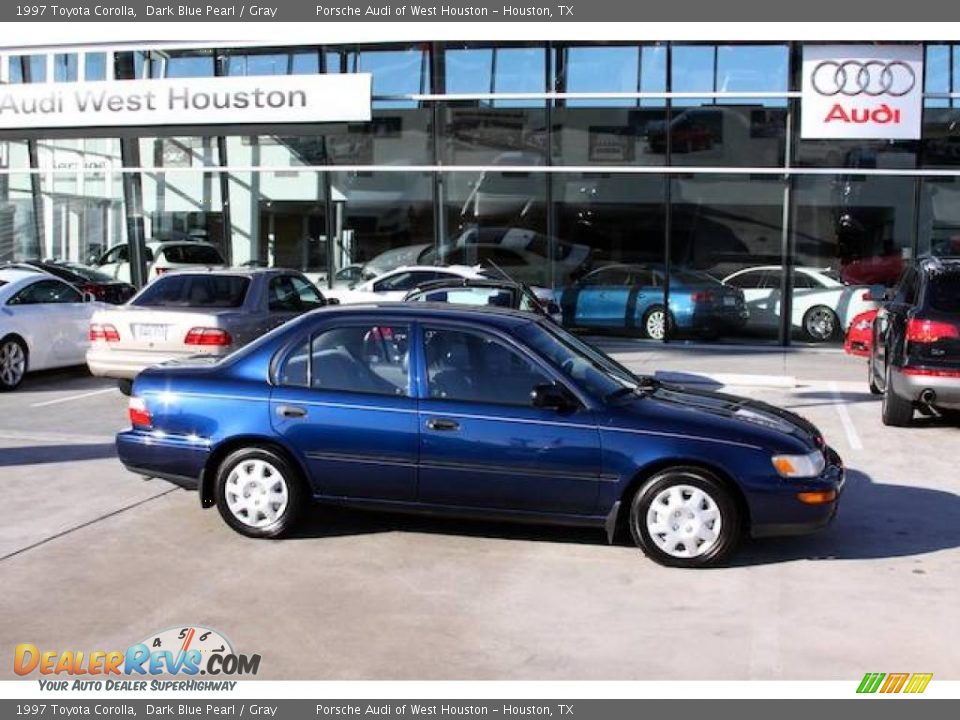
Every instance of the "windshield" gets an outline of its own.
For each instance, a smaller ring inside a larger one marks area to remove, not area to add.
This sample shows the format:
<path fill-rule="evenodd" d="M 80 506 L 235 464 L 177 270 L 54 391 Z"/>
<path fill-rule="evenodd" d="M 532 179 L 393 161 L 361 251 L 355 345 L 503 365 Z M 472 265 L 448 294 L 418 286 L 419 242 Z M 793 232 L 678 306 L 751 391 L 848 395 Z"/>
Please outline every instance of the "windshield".
<path fill-rule="evenodd" d="M 561 328 L 544 324 L 530 323 L 519 328 L 514 334 L 553 364 L 561 373 L 594 396 L 603 399 L 609 399 L 616 395 L 624 395 L 640 387 L 645 381 L 618 363 Z"/>
<path fill-rule="evenodd" d="M 249 277 L 230 275 L 208 275 L 172 274 L 156 279 L 141 292 L 130 304 L 137 306 L 150 307 L 191 307 L 236 308 L 242 306 L 250 283 Z"/>

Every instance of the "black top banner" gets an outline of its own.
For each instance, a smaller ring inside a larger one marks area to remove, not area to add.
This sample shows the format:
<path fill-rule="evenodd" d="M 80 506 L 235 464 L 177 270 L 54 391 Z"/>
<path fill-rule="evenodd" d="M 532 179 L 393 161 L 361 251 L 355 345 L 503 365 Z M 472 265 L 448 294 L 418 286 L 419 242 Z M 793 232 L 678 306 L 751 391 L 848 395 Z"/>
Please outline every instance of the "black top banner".
<path fill-rule="evenodd" d="M 768 0 L 726 0 L 721 3 L 704 0 L 687 0 L 681 3 L 643 2 L 624 0 L 575 0 L 531 2 L 527 0 L 461 0 L 404 2 L 399 0 L 364 2 L 357 0 L 264 0 L 260 2 L 245 2 L 188 0 L 172 3 L 145 3 L 139 0 L 59 0 L 55 3 L 4 3 L 0 9 L 0 22 L 32 21 L 49 22 L 79 21 L 154 22 L 216 21 L 231 22 L 494 22 L 699 22 L 704 23 L 766 21 L 792 22 L 815 21 L 846 22 L 873 22 L 934 21 L 942 24 L 943 40 L 955 38 L 958 32 L 946 24 L 960 19 L 960 3 L 945 3 L 940 0 L 913 0 L 909 3 L 884 0 L 878 2 L 815 0 L 773 3 Z"/>

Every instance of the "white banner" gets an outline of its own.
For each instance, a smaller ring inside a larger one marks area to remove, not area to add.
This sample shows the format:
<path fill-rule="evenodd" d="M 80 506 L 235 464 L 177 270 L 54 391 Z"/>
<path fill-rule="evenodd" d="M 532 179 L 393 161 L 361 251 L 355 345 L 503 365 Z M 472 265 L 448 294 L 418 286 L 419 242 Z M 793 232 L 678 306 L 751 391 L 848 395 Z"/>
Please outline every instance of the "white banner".
<path fill-rule="evenodd" d="M 814 45 L 803 48 L 801 127 L 801 137 L 813 139 L 920 139 L 922 126 L 923 62 L 922 45 L 871 46 L 867 45 Z"/>
<path fill-rule="evenodd" d="M 264 124 L 369 121 L 371 117 L 371 75 L 365 73 L 279 76 L 259 76 L 33 84 L 0 86 L 0 129 L 227 124 Z"/>

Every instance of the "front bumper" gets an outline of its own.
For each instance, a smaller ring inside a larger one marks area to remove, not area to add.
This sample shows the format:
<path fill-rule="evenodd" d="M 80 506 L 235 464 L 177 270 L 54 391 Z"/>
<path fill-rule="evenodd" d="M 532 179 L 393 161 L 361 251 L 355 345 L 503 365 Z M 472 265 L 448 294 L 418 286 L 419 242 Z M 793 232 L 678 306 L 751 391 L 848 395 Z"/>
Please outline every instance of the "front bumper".
<path fill-rule="evenodd" d="M 115 350 L 108 347 L 99 347 L 95 345 L 89 348 L 86 354 L 86 361 L 91 374 L 98 377 L 133 380 L 142 370 L 173 360 L 181 360 L 201 354 L 219 356 L 225 355 L 227 351 L 219 352 L 204 351 L 197 349 L 182 353 L 172 352 L 160 352 L 121 350 Z"/>
<path fill-rule="evenodd" d="M 754 538 L 806 534 L 822 529 L 831 523 L 836 516 L 846 480 L 844 467 L 840 457 L 832 448 L 826 447 L 827 465 L 819 477 L 798 481 L 785 479 L 779 480 L 775 490 L 750 506 L 755 516 L 750 535 Z M 798 497 L 801 492 L 835 492 L 833 501 L 813 505 L 802 502 Z"/>
<path fill-rule="evenodd" d="M 891 381 L 892 389 L 896 395 L 915 403 L 919 403 L 921 394 L 926 390 L 932 390 L 935 394 L 934 400 L 931 404 L 935 407 L 947 409 L 960 410 L 960 377 L 904 373 L 902 369 L 893 368 L 891 374 Z"/>

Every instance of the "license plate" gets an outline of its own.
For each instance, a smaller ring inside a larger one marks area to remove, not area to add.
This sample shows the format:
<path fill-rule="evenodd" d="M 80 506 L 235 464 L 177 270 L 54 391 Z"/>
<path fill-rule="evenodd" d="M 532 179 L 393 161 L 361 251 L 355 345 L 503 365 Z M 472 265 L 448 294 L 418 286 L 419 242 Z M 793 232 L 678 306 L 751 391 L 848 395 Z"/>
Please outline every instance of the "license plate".
<path fill-rule="evenodd" d="M 736 305 L 736 298 L 734 297 L 727 296 L 723 298 L 723 305 L 727 307 L 732 307 Z"/>
<path fill-rule="evenodd" d="M 159 341 L 165 341 L 167 336 L 167 325 L 141 324 L 134 324 L 132 327 L 134 336 L 137 340 L 154 342 Z"/>

